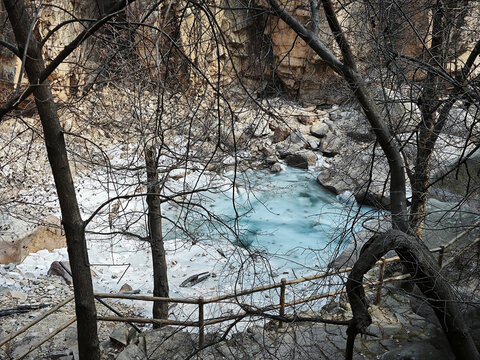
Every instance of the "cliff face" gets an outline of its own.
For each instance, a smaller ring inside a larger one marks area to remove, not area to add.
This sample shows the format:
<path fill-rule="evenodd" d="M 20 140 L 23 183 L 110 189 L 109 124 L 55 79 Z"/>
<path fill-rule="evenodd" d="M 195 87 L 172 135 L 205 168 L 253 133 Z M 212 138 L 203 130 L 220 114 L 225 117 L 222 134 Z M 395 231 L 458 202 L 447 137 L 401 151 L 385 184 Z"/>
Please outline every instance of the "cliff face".
<path fill-rule="evenodd" d="M 18 77 L 17 71 L 19 71 L 20 66 L 20 62 L 14 54 L 2 46 L 0 46 L 0 103 L 4 102 L 7 99 L 9 94 L 13 91 L 15 82 Z M 10 43 L 14 44 L 14 38 L 10 27 L 5 27 L 2 33 L 2 39 Z M 4 8 L 3 2 L 0 2 L 0 24 L 8 23 L 6 12 Z"/>
<path fill-rule="evenodd" d="M 122 61 L 137 61 L 142 70 L 158 80 L 168 80 L 179 89 L 195 89 L 195 85 L 207 80 L 220 85 L 227 85 L 240 80 L 258 96 L 282 94 L 304 103 L 321 104 L 339 103 L 349 92 L 341 90 L 343 82 L 284 22 L 265 10 L 268 5 L 262 0 L 245 3 L 240 0 L 213 0 L 211 6 L 202 9 L 188 2 L 178 1 L 162 5 L 145 16 L 151 5 L 149 1 L 138 0 L 117 16 L 121 25 L 108 24 L 85 44 L 52 74 L 51 80 L 61 79 L 62 86 L 55 87 L 60 96 L 69 96 L 64 85 L 75 91 L 95 81 L 108 79 L 122 74 Z M 338 10 L 339 18 L 361 67 L 371 67 L 374 78 L 381 65 L 388 66 L 390 56 L 396 52 L 424 61 L 425 47 L 431 43 L 430 25 L 432 16 L 427 1 L 412 1 L 404 0 L 400 8 L 383 1 L 371 1 L 369 7 L 354 2 Z M 48 0 L 42 9 L 35 29 L 42 38 L 58 24 L 71 18 L 70 13 L 80 18 L 96 18 L 99 11 L 95 1 L 76 2 Z M 445 28 L 451 35 L 452 62 L 449 68 L 455 72 L 474 44 L 478 6 L 467 10 L 458 10 L 454 21 Z M 46 42 L 43 53 L 46 59 L 52 58 L 84 28 L 85 23 L 74 22 L 63 27 Z M 0 86 L 11 88 L 18 74 L 19 62 L 4 49 L 0 49 Z M 308 2 L 296 0 L 283 0 L 287 9 L 303 24 L 310 25 Z M 318 36 L 330 47 L 337 56 L 341 57 L 325 18 L 321 18 Z M 405 62 L 404 67 L 396 69 L 406 74 L 408 79 L 423 80 L 425 74 L 420 67 Z M 143 22 L 149 26 L 136 26 L 134 22 Z M 0 6 L 0 18 L 6 16 Z M 120 41 L 120 45 L 111 46 Z M 129 34 L 134 28 L 134 35 Z"/>

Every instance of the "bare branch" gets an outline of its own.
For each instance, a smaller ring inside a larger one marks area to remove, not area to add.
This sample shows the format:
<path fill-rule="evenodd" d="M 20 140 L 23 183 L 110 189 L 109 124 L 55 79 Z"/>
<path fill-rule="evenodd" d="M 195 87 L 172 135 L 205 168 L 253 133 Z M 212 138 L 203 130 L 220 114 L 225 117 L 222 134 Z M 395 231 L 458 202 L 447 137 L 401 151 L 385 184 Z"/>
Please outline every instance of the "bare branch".
<path fill-rule="evenodd" d="M 10 43 L 6 42 L 8 41 L 2 40 L 0 38 L 0 45 L 6 48 L 18 57 L 21 58 L 21 53 L 19 49 L 14 45 Z"/>

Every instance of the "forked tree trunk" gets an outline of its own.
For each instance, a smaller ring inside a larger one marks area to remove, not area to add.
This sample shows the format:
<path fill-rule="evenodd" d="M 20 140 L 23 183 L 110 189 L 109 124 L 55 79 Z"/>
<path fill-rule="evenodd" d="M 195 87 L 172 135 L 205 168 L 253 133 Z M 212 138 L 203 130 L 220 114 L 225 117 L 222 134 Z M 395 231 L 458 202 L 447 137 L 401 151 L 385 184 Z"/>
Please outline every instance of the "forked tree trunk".
<path fill-rule="evenodd" d="M 74 288 L 77 322 L 79 355 L 82 360 L 93 360 L 100 359 L 99 345 L 97 333 L 96 314 L 93 293 L 93 289 L 85 238 L 85 230 L 83 221 L 81 217 L 69 165 L 64 137 L 53 99 L 49 82 L 46 80 L 36 86 L 34 93 L 35 101 L 42 125 L 48 157 L 55 183 L 62 214 L 62 222 L 64 226 Z M 3 0 L 15 35 L 19 49 L 24 49 L 29 34 L 30 22 L 23 0 Z M 25 69 L 31 84 L 36 84 L 39 75 L 44 69 L 44 64 L 39 43 L 33 34 L 29 40 Z"/>
<path fill-rule="evenodd" d="M 456 358 L 460 360 L 480 360 L 480 355 L 470 334 L 469 328 L 465 323 L 458 303 L 459 301 L 448 282 L 439 274 L 440 268 L 427 247 L 415 238 L 397 230 L 391 230 L 384 233 L 373 236 L 364 246 L 361 253 L 350 274 L 346 283 L 347 293 L 353 312 L 353 317 L 347 330 L 348 337 L 346 359 L 352 359 L 354 342 L 356 335 L 366 333 L 368 327 L 372 321 L 368 311 L 368 306 L 362 285 L 364 276 L 375 264 L 381 257 L 391 250 L 395 250 L 400 257 L 403 265 L 407 268 L 413 281 L 419 288 L 434 311 L 443 329 Z"/>
<path fill-rule="evenodd" d="M 145 149 L 145 156 L 147 175 L 147 194 L 146 199 L 148 207 L 148 239 L 150 244 L 152 256 L 154 288 L 153 292 L 155 297 L 169 297 L 169 292 L 167 270 L 162 230 L 162 221 L 160 193 L 160 187 L 158 182 L 157 155 L 155 148 L 151 146 Z M 168 302 L 155 301 L 153 304 L 153 319 L 168 319 Z M 153 327 L 159 327 L 155 323 Z"/>

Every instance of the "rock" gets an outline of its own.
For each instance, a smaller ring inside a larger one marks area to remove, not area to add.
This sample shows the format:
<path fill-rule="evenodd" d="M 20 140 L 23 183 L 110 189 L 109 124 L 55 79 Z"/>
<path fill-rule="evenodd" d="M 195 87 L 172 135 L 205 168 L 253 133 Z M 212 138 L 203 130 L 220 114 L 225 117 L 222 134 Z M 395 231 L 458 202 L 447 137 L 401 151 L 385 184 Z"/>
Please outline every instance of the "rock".
<path fill-rule="evenodd" d="M 297 118 L 300 123 L 304 125 L 310 125 L 318 121 L 318 117 L 317 114 L 310 113 L 307 113 L 299 115 L 298 114 Z"/>
<path fill-rule="evenodd" d="M 427 342 L 420 342 L 409 345 L 388 351 L 380 358 L 383 360 L 405 360 L 428 359 L 444 360 L 450 359 L 449 354 L 435 347 L 431 344 Z"/>
<path fill-rule="evenodd" d="M 389 210 L 391 205 L 391 201 L 389 197 L 382 194 L 376 193 L 369 191 L 367 193 L 366 189 L 361 189 L 354 192 L 355 199 L 358 203 L 364 205 L 369 206 L 380 209 Z"/>
<path fill-rule="evenodd" d="M 197 345 L 197 341 L 194 341 L 191 334 L 185 331 L 182 331 L 176 328 L 168 327 L 163 327 L 163 328 L 145 332 L 139 338 L 144 338 L 146 351 L 146 355 L 148 359 L 165 360 L 177 360 L 184 359 L 194 351 Z"/>
<path fill-rule="evenodd" d="M 247 136 L 248 137 L 252 136 L 255 137 L 260 137 L 265 136 L 270 134 L 271 132 L 268 122 L 266 119 L 260 118 L 261 119 L 256 119 L 250 123 L 246 128 L 245 126 L 244 132 Z"/>
<path fill-rule="evenodd" d="M 288 166 L 296 167 L 299 168 L 304 169 L 308 169 L 309 166 L 315 166 L 316 164 L 317 159 L 316 155 L 312 151 L 308 150 L 304 151 L 298 152 L 297 153 L 289 155 L 286 158 L 286 162 Z"/>
<path fill-rule="evenodd" d="M 62 234 L 60 220 L 52 215 L 46 218 L 45 223 L 53 225 L 43 225 L 39 226 L 25 236 L 15 239 L 0 239 L 0 264 L 5 264 L 12 263 L 17 264 L 21 263 L 28 254 L 44 249 L 50 250 L 66 247 L 66 243 L 64 234 Z"/>
<path fill-rule="evenodd" d="M 28 296 L 26 293 L 18 291 L 12 290 L 10 290 L 6 292 L 6 294 L 13 298 L 20 300 L 22 302 L 26 301 L 28 297 Z"/>
<path fill-rule="evenodd" d="M 271 165 L 277 163 L 278 163 L 278 157 L 274 155 L 270 156 L 268 156 L 265 161 L 267 164 Z"/>
<path fill-rule="evenodd" d="M 313 150 L 317 150 L 319 148 L 321 140 L 320 140 L 316 137 L 310 135 L 306 135 L 306 139 L 308 143 L 309 148 Z"/>
<path fill-rule="evenodd" d="M 37 342 L 38 342 L 40 338 L 39 336 L 27 335 L 20 340 L 16 342 L 13 343 L 13 348 L 11 352 L 11 358 L 16 359 L 20 358 L 20 356 L 27 352 L 31 347 L 33 345 Z"/>
<path fill-rule="evenodd" d="M 375 136 L 373 132 L 372 132 L 367 128 L 358 127 L 357 129 L 348 131 L 346 133 L 347 136 L 358 142 L 364 142 L 369 143 L 375 140 Z"/>
<path fill-rule="evenodd" d="M 291 132 L 290 128 L 286 127 L 277 127 L 274 131 L 272 138 L 273 143 L 278 143 L 285 140 L 290 134 Z"/>
<path fill-rule="evenodd" d="M 280 163 L 276 162 L 278 163 L 273 164 L 271 168 L 270 169 L 271 172 L 273 173 L 277 173 L 282 171 L 282 167 Z"/>
<path fill-rule="evenodd" d="M 112 332 L 109 337 L 111 342 L 118 345 L 122 346 L 126 346 L 128 343 L 128 331 L 127 327 L 123 324 L 117 324 L 114 328 Z"/>
<path fill-rule="evenodd" d="M 125 285 L 124 283 L 120 289 L 120 292 L 129 292 L 133 290 L 133 288 L 127 283 L 125 283 Z"/>
<path fill-rule="evenodd" d="M 281 157 L 285 157 L 289 155 L 297 152 L 306 148 L 307 142 L 303 134 L 297 131 L 294 131 L 283 141 L 276 144 L 276 149 L 279 153 Z"/>
<path fill-rule="evenodd" d="M 322 122 L 318 122 L 316 123 L 315 123 L 311 126 L 310 131 L 311 134 L 316 137 L 321 138 L 325 137 L 329 131 L 330 130 L 328 125 L 326 123 Z"/>
<path fill-rule="evenodd" d="M 145 355 L 136 345 L 130 344 L 116 357 L 116 360 L 143 360 L 148 358 Z"/>
<path fill-rule="evenodd" d="M 71 275 L 65 270 L 65 268 L 69 271 L 71 272 L 70 266 L 68 261 L 63 262 L 57 261 L 53 261 L 47 273 L 49 275 L 54 275 L 59 276 L 64 279 L 67 284 L 71 285 L 73 280 L 72 279 Z"/>
<path fill-rule="evenodd" d="M 341 140 L 337 137 L 330 133 L 323 139 L 321 149 L 324 154 L 324 156 L 331 157 L 332 157 L 340 153 L 341 149 L 343 145 Z"/>
<path fill-rule="evenodd" d="M 331 168 L 326 169 L 322 169 L 317 177 L 317 182 L 328 190 L 332 192 L 336 195 L 338 195 L 346 191 L 351 190 L 353 186 L 350 182 L 349 179 L 341 175 L 338 171 Z"/>

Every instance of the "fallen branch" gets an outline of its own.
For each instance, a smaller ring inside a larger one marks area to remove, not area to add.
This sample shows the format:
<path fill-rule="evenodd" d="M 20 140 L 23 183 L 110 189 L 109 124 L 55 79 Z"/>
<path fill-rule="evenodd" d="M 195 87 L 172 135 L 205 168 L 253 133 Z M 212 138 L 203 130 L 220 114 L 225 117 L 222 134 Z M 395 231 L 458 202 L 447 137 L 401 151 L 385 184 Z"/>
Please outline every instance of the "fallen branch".
<path fill-rule="evenodd" d="M 50 306 L 52 305 L 50 304 L 33 304 L 31 305 L 20 305 L 16 307 L 7 309 L 0 310 L 0 317 L 8 316 L 11 315 L 15 314 L 26 313 L 33 310 L 36 310 Z"/>

